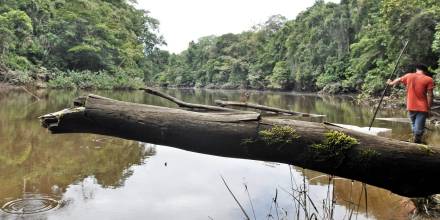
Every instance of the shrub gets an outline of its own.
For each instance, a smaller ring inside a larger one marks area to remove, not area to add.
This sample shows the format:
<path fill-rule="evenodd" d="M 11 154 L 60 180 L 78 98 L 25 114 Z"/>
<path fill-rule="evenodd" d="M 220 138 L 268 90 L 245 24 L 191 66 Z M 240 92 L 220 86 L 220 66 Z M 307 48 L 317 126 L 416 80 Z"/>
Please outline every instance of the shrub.
<path fill-rule="evenodd" d="M 76 71 L 68 71 L 63 73 L 59 73 L 55 75 L 51 80 L 50 78 L 48 85 L 50 88 L 65 89 L 77 88 L 82 89 L 102 89 L 106 90 L 115 89 L 137 89 L 144 86 L 142 79 L 138 77 L 131 77 L 126 74 L 122 73 L 109 74 L 108 72 L 102 71 L 96 72 L 92 72 L 87 70 L 78 72 Z"/>

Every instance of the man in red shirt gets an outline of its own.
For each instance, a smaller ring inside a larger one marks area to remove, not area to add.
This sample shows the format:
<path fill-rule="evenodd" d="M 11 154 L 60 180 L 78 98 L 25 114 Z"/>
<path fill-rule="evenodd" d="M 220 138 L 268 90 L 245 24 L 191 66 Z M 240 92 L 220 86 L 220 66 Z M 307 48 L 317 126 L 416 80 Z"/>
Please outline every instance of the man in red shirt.
<path fill-rule="evenodd" d="M 412 129 L 414 136 L 414 143 L 421 143 L 422 138 L 424 131 L 426 119 L 428 117 L 430 109 L 433 99 L 433 94 L 434 82 L 429 73 L 427 66 L 420 64 L 416 64 L 416 72 L 412 73 L 408 73 L 403 76 L 392 81 L 389 79 L 386 83 L 390 85 L 395 85 L 399 83 L 403 83 L 406 87 L 407 91 L 407 108 L 412 124 Z"/>

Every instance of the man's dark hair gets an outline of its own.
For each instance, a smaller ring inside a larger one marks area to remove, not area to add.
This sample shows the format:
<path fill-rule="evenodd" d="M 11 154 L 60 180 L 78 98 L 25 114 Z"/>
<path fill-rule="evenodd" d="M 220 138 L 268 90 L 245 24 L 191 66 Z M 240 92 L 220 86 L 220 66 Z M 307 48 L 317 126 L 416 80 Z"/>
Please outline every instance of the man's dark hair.
<path fill-rule="evenodd" d="M 419 63 L 414 65 L 416 69 L 423 71 L 425 74 L 429 74 L 429 71 L 427 66 L 423 64 Z"/>

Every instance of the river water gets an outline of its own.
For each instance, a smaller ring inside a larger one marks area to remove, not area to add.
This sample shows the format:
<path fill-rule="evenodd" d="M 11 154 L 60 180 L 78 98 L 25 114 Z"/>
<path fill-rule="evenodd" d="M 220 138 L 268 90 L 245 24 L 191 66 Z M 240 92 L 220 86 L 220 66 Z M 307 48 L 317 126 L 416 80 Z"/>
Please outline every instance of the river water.
<path fill-rule="evenodd" d="M 320 219 L 328 219 L 331 214 L 336 219 L 409 219 L 412 207 L 407 199 L 380 188 L 341 178 L 332 178 L 325 174 L 288 165 L 258 161 L 219 157 L 189 152 L 173 148 L 90 134 L 66 134 L 52 135 L 40 126 L 38 116 L 70 106 L 74 98 L 87 92 L 67 91 L 36 91 L 37 95 L 43 98 L 38 101 L 27 93 L 15 92 L 0 94 L 0 219 L 205 219 L 245 219 L 244 214 L 222 180 L 222 176 L 250 219 L 301 219 L 315 215 Z M 249 102 L 299 111 L 326 115 L 326 121 L 351 125 L 368 126 L 374 107 L 358 106 L 351 97 L 334 97 L 275 92 L 251 92 Z M 217 99 L 239 101 L 241 91 L 179 90 L 163 90 L 169 94 L 188 102 L 211 104 Z M 176 107 L 173 103 L 138 91 L 132 92 L 96 91 L 95 94 L 126 101 L 172 107 Z M 378 121 L 374 126 L 392 128 L 392 138 L 407 140 L 410 136 L 410 124 Z M 405 110 L 382 110 L 378 117 L 406 117 Z M 439 143 L 440 134 L 430 130 L 427 134 L 427 142 L 432 145 Z"/>

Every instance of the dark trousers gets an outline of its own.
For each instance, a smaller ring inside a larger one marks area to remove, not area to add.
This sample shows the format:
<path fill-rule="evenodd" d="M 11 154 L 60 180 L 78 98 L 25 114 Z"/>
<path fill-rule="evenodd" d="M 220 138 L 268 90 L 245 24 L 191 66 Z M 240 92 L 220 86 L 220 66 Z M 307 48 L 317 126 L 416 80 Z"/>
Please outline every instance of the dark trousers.
<path fill-rule="evenodd" d="M 420 143 L 422 137 L 424 132 L 426 119 L 428 115 L 428 113 L 427 112 L 409 111 L 409 116 L 411 120 L 412 126 L 412 131 L 414 135 L 416 144 L 417 143 Z"/>

